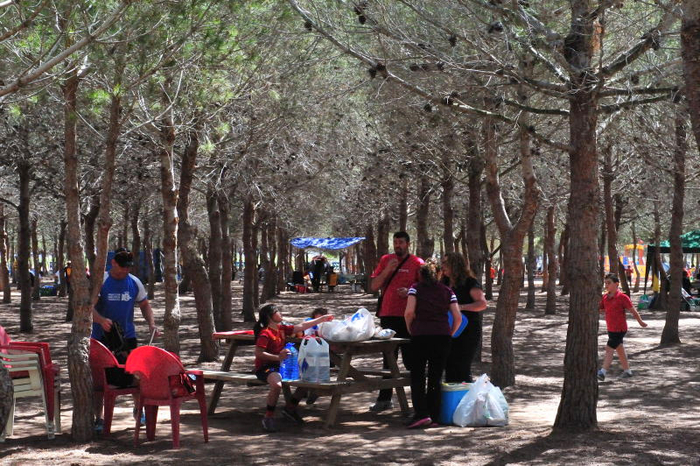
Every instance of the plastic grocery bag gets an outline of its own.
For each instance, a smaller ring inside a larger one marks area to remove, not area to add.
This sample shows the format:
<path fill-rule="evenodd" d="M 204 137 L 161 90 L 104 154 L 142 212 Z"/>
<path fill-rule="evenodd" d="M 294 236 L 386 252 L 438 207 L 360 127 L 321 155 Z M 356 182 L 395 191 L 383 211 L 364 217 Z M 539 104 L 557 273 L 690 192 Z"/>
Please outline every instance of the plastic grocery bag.
<path fill-rule="evenodd" d="M 374 333 L 374 318 L 370 312 L 365 308 L 361 308 L 350 317 L 341 321 L 336 320 L 319 324 L 319 334 L 323 339 L 334 342 L 339 342 L 360 341 L 370 339 Z"/>
<path fill-rule="evenodd" d="M 453 423 L 462 427 L 469 426 L 504 426 L 508 424 L 508 405 L 500 389 L 492 384 L 486 374 L 482 374 L 473 384 L 468 393 L 464 396 L 458 405 L 453 415 Z"/>
<path fill-rule="evenodd" d="M 330 367 L 329 346 L 327 342 L 321 338 L 315 337 L 305 337 L 300 344 L 298 359 L 300 378 L 303 381 L 317 383 L 330 381 Z"/>

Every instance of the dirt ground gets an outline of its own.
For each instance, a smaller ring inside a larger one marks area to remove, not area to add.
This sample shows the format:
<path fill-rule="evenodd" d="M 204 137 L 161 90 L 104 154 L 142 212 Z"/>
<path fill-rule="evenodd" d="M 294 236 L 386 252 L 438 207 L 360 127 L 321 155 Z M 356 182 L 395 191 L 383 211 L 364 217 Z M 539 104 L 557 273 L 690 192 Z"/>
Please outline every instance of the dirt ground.
<path fill-rule="evenodd" d="M 538 293 L 537 311 L 519 310 L 514 342 L 517 372 L 516 385 L 504 391 L 510 406 L 510 425 L 499 428 L 465 428 L 446 426 L 420 431 L 407 430 L 399 410 L 375 414 L 367 411 L 374 394 L 347 395 L 342 400 L 338 425 L 327 431 L 322 426 L 322 415 L 330 400 L 322 397 L 312 406 L 301 405 L 307 424 L 300 428 L 280 420 L 280 433 L 264 434 L 260 422 L 264 409 L 265 388 L 227 385 L 215 415 L 209 417 L 209 444 L 203 441 L 196 402 L 183 405 L 180 450 L 172 449 L 168 409 L 160 409 L 155 441 L 133 445 L 132 401 L 118 398 L 111 438 L 84 444 L 73 443 L 70 434 L 72 408 L 66 361 L 66 343 L 71 324 L 64 322 L 67 299 L 44 296 L 34 309 L 35 333 L 19 336 L 18 293 L 10 305 L 0 305 L 0 322 L 14 339 L 51 342 L 54 357 L 62 366 L 63 434 L 50 441 L 45 436 L 40 402 L 21 400 L 17 404 L 14 435 L 0 445 L 0 464 L 152 464 L 169 463 L 192 464 L 396 464 L 555 465 L 700 465 L 700 313 L 683 313 L 680 323 L 682 345 L 669 348 L 658 347 L 665 316 L 662 312 L 642 311 L 649 327 L 643 330 L 630 318 L 630 331 L 625 341 L 635 375 L 632 379 L 617 379 L 619 367 L 615 361 L 608 381 L 601 383 L 597 414 L 599 429 L 591 434 L 550 434 L 559 402 L 563 376 L 563 360 L 567 326 L 567 299 L 560 298 L 559 315 L 543 316 L 544 294 Z M 336 315 L 350 314 L 360 307 L 373 305 L 371 296 L 351 292 L 348 286 L 339 286 L 335 293 L 299 294 L 286 292 L 276 299 L 290 323 L 302 320 L 314 307 L 325 306 Z M 192 295 L 181 297 L 183 362 L 189 367 L 219 368 L 219 363 L 197 364 L 198 340 Z M 477 373 L 490 372 L 490 334 L 495 301 L 485 313 L 483 363 L 476 363 Z M 252 369 L 252 351 L 245 347 L 236 367 L 240 370 Z M 153 303 L 157 321 L 162 322 L 163 301 L 159 293 Z M 236 329 L 250 328 L 235 310 Z M 602 324 L 599 336 L 600 349 L 606 341 Z M 137 328 L 145 331 L 145 324 L 139 314 Z M 242 288 L 234 284 L 234 294 L 240 298 Z M 380 363 L 368 359 L 363 366 Z"/>

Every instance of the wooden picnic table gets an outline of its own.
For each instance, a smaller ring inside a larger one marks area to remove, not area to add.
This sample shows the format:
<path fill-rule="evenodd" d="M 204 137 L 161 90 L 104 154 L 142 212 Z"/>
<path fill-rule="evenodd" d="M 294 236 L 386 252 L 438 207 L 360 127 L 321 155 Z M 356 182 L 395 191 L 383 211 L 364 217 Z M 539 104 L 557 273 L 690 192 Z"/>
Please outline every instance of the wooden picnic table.
<path fill-rule="evenodd" d="M 301 381 L 283 381 L 283 391 L 286 399 L 291 398 L 291 387 L 298 387 L 313 390 L 318 394 L 331 396 L 331 402 L 326 415 L 325 426 L 330 427 L 335 424 L 342 396 L 349 393 L 374 392 L 382 388 L 395 390 L 401 410 L 405 414 L 410 413 L 404 388 L 410 385 L 410 377 L 405 373 L 401 373 L 395 355 L 396 347 L 409 341 L 400 337 L 382 340 L 374 339 L 357 342 L 330 342 L 330 359 L 338 368 L 336 379 L 325 383 L 313 383 Z M 231 332 L 215 332 L 213 338 L 229 342 L 229 346 L 226 356 L 219 371 L 204 371 L 204 378 L 216 380 L 215 386 L 209 401 L 208 414 L 213 415 L 226 382 L 265 385 L 257 379 L 253 373 L 230 371 L 238 347 L 254 345 L 254 336 L 250 334 Z M 367 369 L 356 367 L 353 363 L 353 357 L 362 355 L 385 356 L 389 366 L 388 370 Z M 297 338 L 288 338 L 287 341 L 298 342 Z"/>

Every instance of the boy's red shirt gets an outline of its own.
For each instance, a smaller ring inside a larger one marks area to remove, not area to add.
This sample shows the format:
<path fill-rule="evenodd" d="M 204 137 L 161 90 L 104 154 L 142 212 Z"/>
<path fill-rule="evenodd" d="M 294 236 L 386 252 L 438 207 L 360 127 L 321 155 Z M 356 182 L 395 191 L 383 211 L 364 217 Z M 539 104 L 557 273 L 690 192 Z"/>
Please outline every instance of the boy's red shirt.
<path fill-rule="evenodd" d="M 286 342 L 286 336 L 293 334 L 294 325 L 279 325 L 275 331 L 269 327 L 267 327 L 262 330 L 256 340 L 256 346 L 263 348 L 265 352 L 276 355 L 280 353 L 284 347 Z M 272 362 L 255 357 L 255 371 L 259 370 L 264 365 Z"/>
<path fill-rule="evenodd" d="M 626 332 L 628 329 L 626 318 L 625 310 L 633 307 L 632 303 L 629 297 L 620 291 L 618 290 L 616 294 L 611 297 L 608 293 L 604 294 L 600 302 L 599 309 L 604 309 L 607 328 L 609 332 Z"/>

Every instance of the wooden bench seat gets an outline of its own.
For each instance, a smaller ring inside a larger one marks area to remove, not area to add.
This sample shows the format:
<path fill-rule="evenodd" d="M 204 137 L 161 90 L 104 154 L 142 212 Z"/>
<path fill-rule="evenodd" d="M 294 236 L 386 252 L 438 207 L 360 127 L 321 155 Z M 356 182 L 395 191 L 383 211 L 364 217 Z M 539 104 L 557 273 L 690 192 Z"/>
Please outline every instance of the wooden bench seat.
<path fill-rule="evenodd" d="M 266 383 L 260 380 L 252 373 L 243 373 L 222 371 L 210 370 L 202 370 L 203 375 L 205 380 L 220 381 L 241 384 L 245 384 L 251 386 L 257 386 L 266 385 Z"/>

